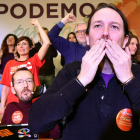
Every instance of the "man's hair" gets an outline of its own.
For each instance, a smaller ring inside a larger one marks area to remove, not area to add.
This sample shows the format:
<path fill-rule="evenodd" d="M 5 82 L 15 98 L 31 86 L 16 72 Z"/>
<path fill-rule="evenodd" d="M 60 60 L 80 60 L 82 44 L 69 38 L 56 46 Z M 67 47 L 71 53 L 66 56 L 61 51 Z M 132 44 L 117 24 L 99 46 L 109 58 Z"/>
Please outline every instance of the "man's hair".
<path fill-rule="evenodd" d="M 79 22 L 75 25 L 75 34 L 77 30 L 77 28 L 78 26 L 84 24 L 88 25 L 87 24 L 87 23 L 83 21 Z"/>
<path fill-rule="evenodd" d="M 31 71 L 30 71 L 25 67 L 17 69 L 13 75 L 12 76 L 12 85 L 14 88 L 14 76 L 17 72 L 22 71 L 28 71 L 32 74 L 33 80 L 34 82 L 34 77 Z"/>
<path fill-rule="evenodd" d="M 99 3 L 97 7 L 89 19 L 88 24 L 87 31 L 86 29 L 86 34 L 89 34 L 89 30 L 91 22 L 91 20 L 94 14 L 99 10 L 105 8 L 110 8 L 116 11 L 121 17 L 123 21 L 124 27 L 124 31 L 125 35 L 124 33 L 125 37 L 126 35 L 130 35 L 129 34 L 128 24 L 126 18 L 122 12 L 114 5 L 111 3 L 110 4 L 104 3 L 100 3 L 100 5 Z"/>
<path fill-rule="evenodd" d="M 48 34 L 49 32 L 48 28 L 44 27 L 42 27 L 43 30 L 47 30 Z M 40 35 L 39 31 L 38 34 Z"/>
<path fill-rule="evenodd" d="M 44 27 L 42 27 L 43 30 L 47 30 L 49 32 L 48 28 Z"/>

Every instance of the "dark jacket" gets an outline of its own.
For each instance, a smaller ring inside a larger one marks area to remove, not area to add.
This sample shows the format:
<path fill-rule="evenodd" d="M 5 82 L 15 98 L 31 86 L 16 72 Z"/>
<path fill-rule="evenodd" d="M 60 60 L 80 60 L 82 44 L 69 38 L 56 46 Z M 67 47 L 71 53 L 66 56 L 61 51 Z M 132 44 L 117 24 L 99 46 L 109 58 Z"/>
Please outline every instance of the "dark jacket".
<path fill-rule="evenodd" d="M 123 87 L 115 75 L 109 82 L 106 89 L 105 82 L 98 71 L 94 79 L 86 88 L 80 85 L 75 79 L 80 72 L 81 62 L 74 62 L 74 63 L 66 65 L 59 73 L 48 90 L 37 100 L 31 108 L 29 115 L 29 125 L 31 129 L 34 133 L 38 133 L 42 131 L 52 129 L 56 124 L 59 121 L 64 117 L 67 117 L 66 126 L 63 132 L 63 140 L 125 140 L 123 139 L 132 140 L 132 139 L 136 140 L 140 138 L 139 124 L 140 110 L 140 65 L 132 65 L 132 71 L 135 77 L 133 80 Z M 123 131 L 117 126 L 116 121 L 117 114 L 123 109 L 126 108 L 131 109 L 133 113 L 133 125 L 131 131 Z M 101 101 L 101 97 L 104 93 L 104 99 Z"/>

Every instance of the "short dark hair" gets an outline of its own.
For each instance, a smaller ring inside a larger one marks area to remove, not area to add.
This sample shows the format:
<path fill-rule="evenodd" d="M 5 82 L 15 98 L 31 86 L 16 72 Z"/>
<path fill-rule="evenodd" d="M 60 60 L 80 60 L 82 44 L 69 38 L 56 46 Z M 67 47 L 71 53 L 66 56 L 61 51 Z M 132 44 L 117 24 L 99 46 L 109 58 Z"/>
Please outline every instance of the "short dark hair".
<path fill-rule="evenodd" d="M 33 45 L 33 42 L 32 41 L 29 37 L 25 36 L 22 36 L 18 38 L 17 41 L 16 46 L 20 41 L 25 40 L 29 43 L 30 49 Z M 20 57 L 20 56 L 18 52 L 16 52 L 16 54 L 18 57 L 19 59 Z"/>
<path fill-rule="evenodd" d="M 13 75 L 12 76 L 12 85 L 14 88 L 14 76 L 17 72 L 22 71 L 28 71 L 32 74 L 33 78 L 33 82 L 34 81 L 34 77 L 31 71 L 29 71 L 26 67 L 22 67 L 22 68 L 17 69 Z"/>
<path fill-rule="evenodd" d="M 94 14 L 99 10 L 105 8 L 110 8 L 116 11 L 121 17 L 123 21 L 124 27 L 124 31 L 125 35 L 124 33 L 125 36 L 130 34 L 129 33 L 129 32 L 127 20 L 123 13 L 113 4 L 111 2 L 110 4 L 104 3 L 99 3 L 97 7 L 89 19 L 88 23 L 88 27 L 87 28 L 86 33 L 89 34 L 89 30 L 91 22 L 91 20 Z"/>
<path fill-rule="evenodd" d="M 25 36 L 22 36 L 18 38 L 17 41 L 16 46 L 20 41 L 25 40 L 29 43 L 30 49 L 33 45 L 32 41 L 29 37 Z"/>

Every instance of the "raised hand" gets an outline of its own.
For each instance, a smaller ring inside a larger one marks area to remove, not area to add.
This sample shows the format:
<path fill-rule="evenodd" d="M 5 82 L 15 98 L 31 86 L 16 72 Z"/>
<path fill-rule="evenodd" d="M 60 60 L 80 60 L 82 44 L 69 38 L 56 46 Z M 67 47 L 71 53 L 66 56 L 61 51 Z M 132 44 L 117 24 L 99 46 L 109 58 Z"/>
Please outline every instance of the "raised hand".
<path fill-rule="evenodd" d="M 66 15 L 61 21 L 62 23 L 66 24 L 68 22 L 72 22 L 76 21 L 76 17 L 72 14 L 70 13 Z"/>
<path fill-rule="evenodd" d="M 31 22 L 31 24 L 36 26 L 38 29 L 39 23 L 40 22 L 36 19 L 32 19 L 34 20 L 31 20 L 30 24 Z"/>
<path fill-rule="evenodd" d="M 80 73 L 77 78 L 79 79 L 81 83 L 85 86 L 91 82 L 94 78 L 98 68 L 98 66 L 102 60 L 105 55 L 105 42 L 102 38 L 101 40 L 97 40 L 90 50 L 86 52 L 86 53 L 82 60 L 81 69 Z"/>
<path fill-rule="evenodd" d="M 114 68 L 114 70 L 118 79 L 123 83 L 132 77 L 133 77 L 133 75 L 131 69 L 132 62 L 131 61 L 131 55 L 129 50 L 127 46 L 125 49 L 125 52 L 117 43 L 113 42 L 115 41 L 107 40 L 106 44 L 106 48 L 105 50 L 108 57 L 112 63 Z"/>

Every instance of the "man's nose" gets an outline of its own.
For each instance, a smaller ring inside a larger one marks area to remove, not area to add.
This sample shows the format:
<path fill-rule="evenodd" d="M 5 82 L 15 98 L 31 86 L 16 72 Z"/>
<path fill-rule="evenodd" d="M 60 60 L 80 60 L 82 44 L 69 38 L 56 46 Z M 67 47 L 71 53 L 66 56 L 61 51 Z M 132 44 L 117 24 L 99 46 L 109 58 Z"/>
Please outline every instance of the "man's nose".
<path fill-rule="evenodd" d="M 25 79 L 23 84 L 25 88 L 26 86 L 27 88 L 28 84 L 26 80 Z"/>
<path fill-rule="evenodd" d="M 106 40 L 107 39 L 109 39 L 109 31 L 108 27 L 105 26 L 103 29 L 102 38 Z"/>

